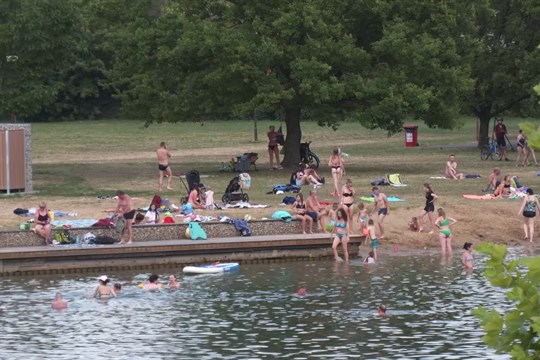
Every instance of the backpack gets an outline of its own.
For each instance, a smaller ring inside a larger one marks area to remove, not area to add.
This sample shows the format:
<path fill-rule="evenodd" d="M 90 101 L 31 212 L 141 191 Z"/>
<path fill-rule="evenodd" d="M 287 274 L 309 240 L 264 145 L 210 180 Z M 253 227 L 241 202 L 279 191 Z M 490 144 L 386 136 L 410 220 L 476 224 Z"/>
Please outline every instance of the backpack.
<path fill-rule="evenodd" d="M 99 235 L 89 240 L 88 244 L 105 245 L 110 245 L 116 243 L 116 239 L 113 238 L 109 236 L 103 235 Z"/>
<path fill-rule="evenodd" d="M 63 245 L 70 244 L 74 243 L 67 230 L 60 230 L 55 233 L 54 238 L 58 243 L 58 244 Z"/>
<path fill-rule="evenodd" d="M 294 197 L 289 196 L 285 196 L 282 201 L 283 204 L 287 204 L 288 205 L 292 204 L 296 201 Z"/>
<path fill-rule="evenodd" d="M 251 232 L 249 228 L 248 224 L 246 220 L 238 219 L 230 220 L 230 222 L 234 224 L 236 230 L 240 232 L 242 236 L 251 236 Z"/>
<path fill-rule="evenodd" d="M 283 146 L 285 142 L 284 139 L 284 135 L 282 131 L 282 126 L 280 126 L 277 132 L 276 139 L 276 143 Z"/>

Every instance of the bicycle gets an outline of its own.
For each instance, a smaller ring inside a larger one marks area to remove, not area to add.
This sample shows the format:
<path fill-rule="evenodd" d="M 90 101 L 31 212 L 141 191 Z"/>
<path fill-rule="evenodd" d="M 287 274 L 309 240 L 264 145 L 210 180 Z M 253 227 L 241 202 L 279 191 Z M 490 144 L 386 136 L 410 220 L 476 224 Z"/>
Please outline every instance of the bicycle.
<path fill-rule="evenodd" d="M 499 148 L 496 141 L 492 139 L 489 143 L 482 148 L 480 156 L 481 156 L 481 160 L 486 160 L 490 157 L 493 161 L 495 155 L 495 158 L 499 158 Z"/>
<path fill-rule="evenodd" d="M 320 160 L 318 156 L 312 151 L 311 152 L 310 146 L 311 142 L 300 143 L 300 157 L 302 162 L 307 165 L 315 165 L 316 168 L 319 168 L 320 162 Z"/>

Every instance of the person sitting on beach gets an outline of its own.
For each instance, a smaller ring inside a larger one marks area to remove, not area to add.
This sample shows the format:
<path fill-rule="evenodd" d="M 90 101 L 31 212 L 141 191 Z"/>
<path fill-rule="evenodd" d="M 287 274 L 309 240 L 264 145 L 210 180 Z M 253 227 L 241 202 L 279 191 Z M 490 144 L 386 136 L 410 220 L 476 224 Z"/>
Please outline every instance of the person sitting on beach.
<path fill-rule="evenodd" d="M 175 276 L 176 275 L 171 274 L 169 277 L 169 281 L 168 285 L 170 289 L 176 289 L 180 288 L 180 284 L 177 280 Z"/>
<path fill-rule="evenodd" d="M 68 303 L 64 300 L 63 301 L 62 296 L 60 292 L 57 292 L 54 300 L 51 304 L 51 307 L 56 310 L 66 309 L 68 307 Z"/>
<path fill-rule="evenodd" d="M 322 182 L 319 181 L 319 177 L 315 170 L 313 166 L 307 167 L 303 163 L 295 174 L 295 185 L 300 187 L 302 185 L 307 185 L 322 186 Z"/>
<path fill-rule="evenodd" d="M 449 159 L 446 164 L 445 174 L 445 178 L 457 180 L 464 179 L 465 177 L 463 173 L 457 173 L 457 163 L 455 159 L 455 154 L 450 154 Z"/>
<path fill-rule="evenodd" d="M 309 224 L 309 231 L 311 235 L 313 232 L 313 222 L 314 222 L 313 218 L 306 213 L 306 206 L 303 199 L 303 195 L 299 192 L 296 196 L 296 201 L 292 205 L 292 209 L 294 213 L 293 218 L 301 221 L 301 225 L 302 233 L 306 235 L 306 220 Z"/>
<path fill-rule="evenodd" d="M 156 209 L 156 206 L 153 202 L 150 206 L 149 210 L 146 213 L 144 219 L 144 223 L 147 224 L 158 224 L 159 222 L 159 215 Z"/>
<path fill-rule="evenodd" d="M 122 289 L 122 285 L 119 283 L 115 283 L 113 286 L 115 294 L 118 295 L 121 293 Z"/>
<path fill-rule="evenodd" d="M 116 293 L 115 292 L 112 288 L 108 286 L 108 284 L 110 280 L 107 276 L 104 275 L 99 278 L 99 284 L 95 291 L 93 295 L 93 297 L 97 297 L 101 299 L 106 299 L 112 297 L 116 297 Z"/>
<path fill-rule="evenodd" d="M 500 198 L 504 197 L 508 197 L 512 194 L 511 185 L 511 179 L 510 175 L 506 175 L 503 181 L 502 181 L 494 192 L 495 197 L 499 197 Z"/>
<path fill-rule="evenodd" d="M 188 203 L 191 204 L 193 209 L 204 209 L 206 206 L 203 196 L 202 191 L 204 187 L 203 185 L 199 183 L 194 188 L 189 194 Z"/>
<path fill-rule="evenodd" d="M 42 237 L 44 240 L 46 246 L 52 244 L 51 239 L 51 232 L 52 228 L 51 224 L 51 220 L 47 206 L 45 202 L 41 202 L 38 209 L 35 213 L 34 220 L 36 224 L 35 229 L 35 233 Z"/>
<path fill-rule="evenodd" d="M 143 285 L 142 289 L 148 291 L 153 291 L 158 290 L 162 288 L 161 284 L 158 283 L 158 279 L 159 279 L 158 275 L 154 274 L 151 274 L 147 282 Z"/>
<path fill-rule="evenodd" d="M 494 192 L 497 189 L 501 182 L 501 171 L 499 167 L 495 167 L 489 177 L 489 181 L 485 189 L 483 189 L 483 192 L 486 192 L 493 188 Z"/>
<path fill-rule="evenodd" d="M 326 208 L 321 205 L 318 200 L 316 190 L 311 190 L 309 197 L 305 200 L 306 208 L 306 214 L 312 217 L 313 221 L 319 223 L 320 228 L 322 232 L 327 232 L 325 228 L 324 218 L 327 214 Z"/>

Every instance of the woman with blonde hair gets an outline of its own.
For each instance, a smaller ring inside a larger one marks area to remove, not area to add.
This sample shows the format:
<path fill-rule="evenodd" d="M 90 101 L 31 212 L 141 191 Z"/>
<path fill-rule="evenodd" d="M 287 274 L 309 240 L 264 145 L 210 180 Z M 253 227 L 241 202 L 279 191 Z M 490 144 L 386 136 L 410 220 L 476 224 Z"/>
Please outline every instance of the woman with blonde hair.
<path fill-rule="evenodd" d="M 441 252 L 444 256 L 448 251 L 448 255 L 452 253 L 452 248 L 451 244 L 452 240 L 452 232 L 449 227 L 457 222 L 457 220 L 447 216 L 443 208 L 439 208 L 437 211 L 439 216 L 434 224 L 439 228 L 439 237 L 441 248 Z"/>
<path fill-rule="evenodd" d="M 41 202 L 35 214 L 34 220 L 36 225 L 35 228 L 35 232 L 44 239 L 45 245 L 49 245 L 52 244 L 50 236 L 51 236 L 52 225 L 50 224 L 51 220 L 47 206 L 45 202 Z"/>

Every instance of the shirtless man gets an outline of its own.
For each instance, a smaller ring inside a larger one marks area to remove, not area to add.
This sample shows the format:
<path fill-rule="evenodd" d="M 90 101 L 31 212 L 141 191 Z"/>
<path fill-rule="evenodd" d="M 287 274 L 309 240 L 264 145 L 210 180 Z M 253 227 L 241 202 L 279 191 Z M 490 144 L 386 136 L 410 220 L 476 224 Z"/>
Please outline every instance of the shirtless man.
<path fill-rule="evenodd" d="M 120 244 L 126 243 L 123 239 L 125 233 L 127 232 L 128 238 L 127 244 L 132 244 L 132 226 L 136 212 L 133 208 L 131 197 L 123 191 L 119 190 L 115 193 L 118 199 L 117 207 L 115 211 L 119 216 L 123 216 L 126 221 L 125 226 L 120 236 Z"/>
<path fill-rule="evenodd" d="M 386 216 L 388 216 L 390 211 L 388 202 L 387 198 L 385 194 L 381 193 L 378 187 L 373 187 L 372 190 L 375 198 L 375 202 L 374 207 L 369 217 L 373 217 L 374 213 L 378 208 L 378 216 L 377 220 L 379 228 L 380 234 L 379 238 L 384 238 L 384 231 L 383 222 Z"/>
<path fill-rule="evenodd" d="M 322 232 L 326 233 L 327 231 L 325 227 L 324 220 L 324 216 L 328 214 L 326 208 L 321 205 L 318 200 L 315 190 L 311 190 L 309 197 L 305 201 L 306 210 L 306 214 L 312 217 L 314 221 L 318 222 Z"/>
<path fill-rule="evenodd" d="M 171 169 L 168 164 L 168 161 L 171 156 L 166 146 L 165 142 L 161 142 L 159 147 L 156 152 L 158 160 L 159 176 L 159 191 L 162 191 L 163 185 L 163 179 L 164 175 L 168 177 L 167 184 L 167 190 L 172 190 L 171 185 L 172 177 L 172 173 Z"/>
<path fill-rule="evenodd" d="M 457 163 L 455 159 L 455 155 L 452 153 L 449 157 L 449 161 L 446 162 L 445 177 L 448 179 L 452 179 L 457 180 L 464 179 L 465 177 L 463 173 L 457 173 Z"/>
<path fill-rule="evenodd" d="M 64 300 L 63 301 L 62 296 L 60 292 L 57 292 L 54 300 L 51 305 L 52 308 L 56 310 L 66 309 L 68 307 L 68 303 Z"/>

